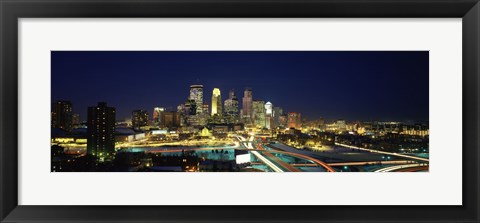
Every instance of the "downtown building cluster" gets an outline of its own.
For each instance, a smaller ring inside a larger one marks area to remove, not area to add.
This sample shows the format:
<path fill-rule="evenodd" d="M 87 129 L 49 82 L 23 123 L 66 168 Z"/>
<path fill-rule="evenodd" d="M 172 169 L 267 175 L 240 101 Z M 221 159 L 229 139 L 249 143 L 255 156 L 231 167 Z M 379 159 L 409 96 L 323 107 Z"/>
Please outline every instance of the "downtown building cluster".
<path fill-rule="evenodd" d="M 205 103 L 203 85 L 191 85 L 188 96 L 184 103 L 178 105 L 176 110 L 169 110 L 164 107 L 154 107 L 151 120 L 147 110 L 140 109 L 132 110 L 131 123 L 116 122 L 116 108 L 108 106 L 106 102 L 100 102 L 95 106 L 88 107 L 86 123 L 81 122 L 78 114 L 73 113 L 73 104 L 69 101 L 58 101 L 52 104 L 51 115 L 51 129 L 59 129 L 70 133 L 74 137 L 54 137 L 52 132 L 52 142 L 59 140 L 63 142 L 86 142 L 87 154 L 95 158 L 97 163 L 113 161 L 115 154 L 115 142 L 129 140 L 129 135 L 137 139 L 145 137 L 145 130 L 163 129 L 169 132 L 191 131 L 205 134 L 206 128 L 219 132 L 241 131 L 247 128 L 269 130 L 277 127 L 300 128 L 301 124 L 300 114 L 295 112 L 285 114 L 281 107 L 274 107 L 272 103 L 253 99 L 253 93 L 250 88 L 246 88 L 241 103 L 237 97 L 234 90 L 230 90 L 227 99 L 223 100 L 220 88 L 214 88 L 212 92 L 211 104 Z M 76 129 L 86 129 L 85 138 L 75 139 Z M 126 137 L 122 135 L 126 126 L 130 129 Z"/>
<path fill-rule="evenodd" d="M 296 112 L 284 113 L 282 107 L 274 107 L 272 103 L 261 100 L 254 100 L 252 89 L 246 88 L 241 102 L 232 88 L 229 92 L 228 97 L 223 101 L 220 88 L 213 88 L 212 93 L 211 104 L 205 102 L 203 85 L 191 85 L 185 102 L 178 105 L 175 111 L 169 111 L 164 107 L 154 107 L 151 121 L 148 120 L 148 112 L 144 110 L 137 110 L 132 113 L 132 127 L 142 129 L 154 127 L 174 129 L 184 127 L 197 127 L 227 125 L 231 127 L 228 129 L 258 128 L 272 129 L 278 127 L 301 128 L 301 114 Z"/>

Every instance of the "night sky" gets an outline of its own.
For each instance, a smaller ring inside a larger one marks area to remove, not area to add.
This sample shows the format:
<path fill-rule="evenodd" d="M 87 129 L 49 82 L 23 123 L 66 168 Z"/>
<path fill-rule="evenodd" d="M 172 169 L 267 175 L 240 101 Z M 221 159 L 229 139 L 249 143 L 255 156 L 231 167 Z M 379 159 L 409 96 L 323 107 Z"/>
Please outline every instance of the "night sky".
<path fill-rule="evenodd" d="M 104 101 L 117 109 L 117 121 L 130 117 L 132 109 L 146 109 L 151 117 L 153 107 L 164 107 L 176 110 L 176 106 L 184 102 L 188 98 L 190 84 L 202 84 L 204 88 L 204 103 L 211 105 L 211 95 L 214 87 L 220 88 L 223 100 L 227 99 L 229 90 L 233 88 L 240 102 L 240 108 L 245 87 L 252 87 L 254 99 L 269 101 L 287 111 L 301 112 L 302 118 L 317 119 L 324 116 L 327 120 L 344 119 L 351 121 L 428 121 L 429 105 L 429 55 L 427 51 L 405 52 L 359 52 L 297 51 L 131 51 L 52 51 L 52 101 L 68 100 L 73 103 L 74 113 L 79 113 L 82 120 L 86 120 L 87 107 L 96 105 L 98 101 Z"/>

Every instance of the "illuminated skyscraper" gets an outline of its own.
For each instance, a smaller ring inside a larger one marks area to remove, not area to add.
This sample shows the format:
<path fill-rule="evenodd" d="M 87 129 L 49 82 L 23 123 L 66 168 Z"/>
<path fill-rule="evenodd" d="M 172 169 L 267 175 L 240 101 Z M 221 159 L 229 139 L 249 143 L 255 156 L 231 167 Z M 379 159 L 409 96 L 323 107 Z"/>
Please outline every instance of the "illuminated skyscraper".
<path fill-rule="evenodd" d="M 72 129 L 72 124 L 73 112 L 72 103 L 69 101 L 56 101 L 58 102 L 52 104 L 51 117 L 51 127 L 54 128 L 60 128 L 64 130 L 69 131 Z"/>
<path fill-rule="evenodd" d="M 196 104 L 196 114 L 202 114 L 203 112 L 203 85 L 191 85 L 190 88 L 189 100 L 194 100 Z"/>
<path fill-rule="evenodd" d="M 274 126 L 282 126 L 281 121 L 280 123 L 280 118 L 283 114 L 283 109 L 280 107 L 273 107 L 273 118 Z"/>
<path fill-rule="evenodd" d="M 273 117 L 273 104 L 271 102 L 267 102 L 265 105 L 265 127 L 269 129 L 270 129 L 274 126 Z"/>
<path fill-rule="evenodd" d="M 288 115 L 287 123 L 287 127 L 290 128 L 300 129 L 301 127 L 301 114 L 296 112 L 289 112 Z"/>
<path fill-rule="evenodd" d="M 272 116 L 273 116 L 273 104 L 271 102 L 267 102 L 265 105 L 266 114 Z"/>
<path fill-rule="evenodd" d="M 97 158 L 97 162 L 112 161 L 114 157 L 115 153 L 115 108 L 106 106 L 108 105 L 104 102 L 99 102 L 97 106 L 88 108 L 87 129 L 87 153 Z"/>
<path fill-rule="evenodd" d="M 258 100 L 254 100 L 252 104 L 253 108 L 252 116 L 253 118 L 254 123 L 257 127 L 261 127 L 261 128 L 265 127 L 265 105 L 264 101 Z"/>
<path fill-rule="evenodd" d="M 134 128 L 138 128 L 143 127 L 148 125 L 148 112 L 144 110 L 134 110 L 132 113 L 132 127 Z"/>
<path fill-rule="evenodd" d="M 159 107 L 155 107 L 153 113 L 153 122 L 155 126 L 159 126 L 161 123 L 162 122 L 161 117 L 161 113 L 165 111 L 165 108 Z"/>
<path fill-rule="evenodd" d="M 216 88 L 214 88 L 212 94 L 212 101 L 211 114 L 212 116 L 217 115 L 222 115 L 222 102 L 220 89 Z"/>
<path fill-rule="evenodd" d="M 225 100 L 224 105 L 224 113 L 226 117 L 226 121 L 229 123 L 237 123 L 239 120 L 239 107 L 238 109 L 239 104 L 238 100 L 234 92 L 234 89 L 231 89 L 229 93 L 229 98 Z"/>
<path fill-rule="evenodd" d="M 244 92 L 244 94 L 242 106 L 242 113 L 243 117 L 247 123 L 250 123 L 252 119 L 253 105 L 252 91 L 250 88 L 246 88 Z"/>

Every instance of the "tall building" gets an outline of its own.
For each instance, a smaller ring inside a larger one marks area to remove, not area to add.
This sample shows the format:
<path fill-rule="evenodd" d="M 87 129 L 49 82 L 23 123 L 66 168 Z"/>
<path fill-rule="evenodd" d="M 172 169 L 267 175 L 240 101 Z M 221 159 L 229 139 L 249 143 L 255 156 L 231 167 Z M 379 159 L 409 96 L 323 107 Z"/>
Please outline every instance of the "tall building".
<path fill-rule="evenodd" d="M 189 100 L 191 100 L 195 101 L 196 107 L 196 113 L 198 114 L 202 114 L 203 112 L 203 85 L 191 85 L 190 88 Z"/>
<path fill-rule="evenodd" d="M 288 115 L 287 123 L 287 127 L 290 128 L 300 129 L 301 127 L 301 114 L 296 112 L 289 112 Z"/>
<path fill-rule="evenodd" d="M 77 128 L 79 127 L 81 123 L 80 116 L 79 114 L 73 114 L 72 117 L 72 128 Z"/>
<path fill-rule="evenodd" d="M 283 114 L 283 109 L 280 107 L 273 107 L 273 121 L 275 126 L 283 126 L 283 125 L 280 120 L 280 118 Z"/>
<path fill-rule="evenodd" d="M 165 111 L 165 108 L 161 107 L 155 107 L 153 113 L 153 118 L 152 116 L 153 123 L 155 126 L 159 126 L 161 122 L 161 113 Z"/>
<path fill-rule="evenodd" d="M 246 88 L 244 92 L 244 96 L 242 102 L 242 113 L 244 120 L 248 123 L 250 123 L 252 119 L 253 105 L 252 91 L 250 88 Z"/>
<path fill-rule="evenodd" d="M 226 119 L 227 122 L 230 123 L 238 123 L 239 121 L 239 103 L 234 91 L 234 89 L 231 89 L 229 93 L 229 98 L 225 100 L 224 105 L 224 112 Z"/>
<path fill-rule="evenodd" d="M 347 130 L 346 125 L 346 121 L 344 119 L 340 119 L 336 121 L 337 131 L 345 131 Z"/>
<path fill-rule="evenodd" d="M 265 127 L 269 129 L 270 129 L 274 127 L 273 114 L 273 104 L 271 102 L 267 102 L 265 105 Z"/>
<path fill-rule="evenodd" d="M 132 113 L 132 127 L 134 128 L 138 128 L 143 127 L 148 125 L 148 112 L 144 110 L 134 110 Z"/>
<path fill-rule="evenodd" d="M 106 106 L 108 105 L 104 102 L 99 102 L 97 106 L 88 108 L 87 129 L 87 154 L 95 156 L 98 162 L 112 161 L 114 157 L 115 153 L 115 108 Z"/>
<path fill-rule="evenodd" d="M 52 104 L 51 117 L 51 127 L 54 128 L 60 128 L 69 132 L 72 128 L 73 109 L 72 104 L 70 101 L 56 101 L 58 102 Z"/>
<path fill-rule="evenodd" d="M 217 115 L 222 115 L 222 104 L 221 93 L 219 88 L 214 88 L 212 94 L 212 101 L 211 114 L 212 116 Z"/>
<path fill-rule="evenodd" d="M 161 124 L 161 127 L 172 128 L 179 127 L 181 123 L 181 120 L 180 113 L 173 111 L 165 111 L 161 113 L 161 120 L 163 120 Z"/>
<path fill-rule="evenodd" d="M 253 110 L 252 115 L 254 124 L 258 127 L 264 128 L 265 126 L 265 105 L 264 101 L 258 100 L 254 100 L 252 104 L 253 108 Z"/>
<path fill-rule="evenodd" d="M 271 102 L 267 102 L 265 105 L 265 110 L 267 115 L 273 116 L 273 104 Z"/>

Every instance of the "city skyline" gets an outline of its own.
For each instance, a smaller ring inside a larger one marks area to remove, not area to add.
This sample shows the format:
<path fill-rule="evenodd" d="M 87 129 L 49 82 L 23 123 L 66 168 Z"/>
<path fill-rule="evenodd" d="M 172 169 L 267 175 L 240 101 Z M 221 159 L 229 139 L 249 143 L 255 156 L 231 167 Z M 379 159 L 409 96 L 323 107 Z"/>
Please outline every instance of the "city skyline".
<path fill-rule="evenodd" d="M 245 88 L 252 88 L 253 100 L 270 101 L 275 106 L 280 106 L 286 111 L 301 112 L 302 118 L 315 119 L 322 117 L 328 119 L 403 121 L 417 121 L 428 122 L 428 52 L 265 52 L 114 52 L 95 52 L 53 51 L 52 56 L 52 102 L 59 100 L 67 100 L 72 102 L 74 112 L 80 114 L 82 120 L 86 120 L 86 108 L 94 105 L 99 101 L 105 101 L 110 105 L 117 108 L 117 121 L 130 117 L 133 110 L 146 110 L 151 120 L 153 107 L 164 107 L 173 110 L 188 97 L 188 86 L 195 84 L 203 84 L 203 103 L 211 106 L 212 92 L 214 88 L 218 88 L 222 96 L 222 105 L 230 90 L 234 89 L 239 102 L 239 109 L 242 110 L 242 99 Z M 357 71 L 333 65 L 323 67 L 323 72 L 331 75 L 322 75 L 312 71 L 306 71 L 304 65 L 311 69 L 314 65 L 320 67 L 326 63 L 323 59 L 333 58 L 338 61 L 339 57 L 344 59 L 344 63 L 352 65 L 360 65 L 358 60 L 362 61 L 361 66 L 356 66 Z M 247 74 L 243 75 L 235 69 L 242 63 L 249 68 L 241 67 L 242 71 L 249 70 L 257 75 Z M 221 61 L 234 64 L 230 69 L 213 65 Z M 188 65 L 196 64 L 197 72 L 191 72 L 184 67 Z M 271 67 L 276 64 L 282 68 L 289 67 L 284 73 Z M 111 64 L 116 62 L 125 69 L 113 69 Z M 266 66 L 257 61 L 260 56 L 266 60 Z M 338 75 L 343 71 L 344 77 L 331 77 L 332 72 Z M 229 69 L 233 75 L 221 76 L 222 69 L 226 74 Z M 168 62 L 161 62 L 164 58 L 169 54 Z M 280 62 L 294 61 L 288 66 Z M 174 67 L 179 68 L 176 76 L 173 71 Z M 294 76 L 287 76 L 295 71 L 300 71 Z M 372 63 L 384 64 L 373 68 Z M 187 59 L 184 66 L 180 66 L 182 60 Z M 171 75 L 160 74 L 169 70 Z M 173 61 L 177 61 L 177 65 L 167 64 Z M 389 75 L 380 72 L 390 70 Z M 72 81 L 70 75 L 77 75 Z M 181 80 L 189 82 L 180 85 Z M 305 64 L 300 59 L 310 61 Z M 89 77 L 90 81 L 80 81 Z M 359 81 L 349 81 L 347 77 Z M 368 79 L 369 76 L 381 79 Z M 102 84 L 103 88 L 94 87 Z M 110 75 L 116 72 L 120 75 Z M 123 78 L 130 75 L 130 79 Z M 190 58 L 196 57 L 197 61 Z"/>

